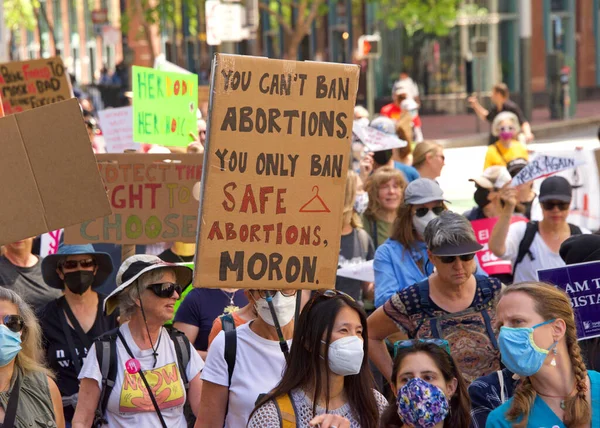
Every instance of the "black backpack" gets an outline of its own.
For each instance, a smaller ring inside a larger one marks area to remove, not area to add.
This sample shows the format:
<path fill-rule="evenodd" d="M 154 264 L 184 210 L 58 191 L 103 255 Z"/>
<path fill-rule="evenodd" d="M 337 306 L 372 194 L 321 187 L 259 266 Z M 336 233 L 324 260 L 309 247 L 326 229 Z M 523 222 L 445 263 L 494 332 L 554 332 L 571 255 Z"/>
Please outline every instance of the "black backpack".
<path fill-rule="evenodd" d="M 98 428 L 108 423 L 104 416 L 110 395 L 113 389 L 115 383 L 117 372 L 117 349 L 116 342 L 118 335 L 119 327 L 104 334 L 94 341 L 97 360 L 102 376 L 102 388 L 92 427 Z M 179 372 L 187 395 L 189 387 L 189 382 L 186 372 L 186 368 L 190 360 L 190 343 L 184 333 L 172 327 L 165 327 L 175 347 Z M 188 419 L 189 409 L 183 409 L 186 414 L 186 419 Z M 185 407 L 189 407 L 187 401 Z"/>

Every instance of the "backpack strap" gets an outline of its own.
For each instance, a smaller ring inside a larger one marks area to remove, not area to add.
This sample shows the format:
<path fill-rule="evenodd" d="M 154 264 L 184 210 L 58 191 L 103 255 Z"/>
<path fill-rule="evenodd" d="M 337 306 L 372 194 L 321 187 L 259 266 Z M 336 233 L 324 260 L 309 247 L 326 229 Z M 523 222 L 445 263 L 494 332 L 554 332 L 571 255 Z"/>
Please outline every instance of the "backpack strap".
<path fill-rule="evenodd" d="M 475 307 L 481 314 L 484 321 L 487 333 L 494 349 L 498 350 L 499 348 L 495 333 L 492 324 L 489 310 L 494 298 L 493 282 L 494 280 L 486 277 L 476 276 L 477 286 L 482 292 L 483 296 L 482 301 Z"/>
<path fill-rule="evenodd" d="M 102 377 L 102 387 L 98 404 L 95 414 L 93 425 L 95 427 L 100 427 L 108 423 L 104 416 L 107 406 L 109 398 L 114 386 L 117 373 L 117 359 L 116 340 L 119 329 L 117 328 L 106 333 L 95 340 L 95 346 L 96 356 Z"/>
<path fill-rule="evenodd" d="M 426 279 L 416 284 L 417 289 L 419 294 L 419 298 L 420 306 L 419 311 L 423 312 L 427 317 L 422 317 L 415 331 L 415 336 L 418 331 L 421 327 L 424 322 L 428 319 L 430 320 L 431 332 L 434 337 L 438 339 L 442 339 L 439 329 L 438 324 L 438 319 L 435 315 L 432 307 L 431 306 L 431 301 L 429 297 L 429 281 L 430 280 Z"/>
<path fill-rule="evenodd" d="M 165 327 L 175 347 L 177 360 L 180 374 L 186 393 L 189 388 L 189 381 L 186 370 L 190 359 L 190 343 L 185 334 L 173 327 Z"/>
<path fill-rule="evenodd" d="M 228 386 L 231 386 L 231 382 L 234 369 L 236 361 L 237 345 L 237 330 L 233 329 L 225 332 L 224 355 L 224 358 L 227 364 L 228 370 Z"/>
<path fill-rule="evenodd" d="M 224 314 L 219 317 L 221 319 L 222 325 L 222 330 L 226 332 L 234 330 L 235 330 L 236 327 L 232 312 L 227 314 Z"/>
<path fill-rule="evenodd" d="M 277 409 L 278 415 L 281 422 L 280 428 L 296 428 L 297 424 L 297 420 L 296 417 L 297 413 L 292 399 L 289 393 L 276 397 L 273 401 Z"/>
<path fill-rule="evenodd" d="M 583 233 L 579 226 L 569 223 L 569 225 L 571 236 L 576 235 L 580 235 Z"/>
<path fill-rule="evenodd" d="M 531 221 L 527 223 L 524 236 L 519 245 L 517 257 L 513 266 L 513 274 L 516 272 L 516 268 L 518 264 L 522 262 L 525 256 L 528 255 L 532 261 L 536 259 L 532 253 L 531 254 L 530 248 L 535 237 L 539 230 L 539 225 L 537 221 Z"/>

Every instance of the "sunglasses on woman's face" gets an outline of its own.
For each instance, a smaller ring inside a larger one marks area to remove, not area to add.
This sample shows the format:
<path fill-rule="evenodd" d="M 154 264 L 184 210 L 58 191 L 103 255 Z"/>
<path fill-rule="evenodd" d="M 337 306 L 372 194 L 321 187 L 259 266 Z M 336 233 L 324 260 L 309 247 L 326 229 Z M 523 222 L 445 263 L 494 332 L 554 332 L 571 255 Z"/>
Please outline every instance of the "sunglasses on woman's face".
<path fill-rule="evenodd" d="M 470 254 L 468 254 L 457 256 L 437 256 L 443 264 L 450 264 L 454 262 L 457 257 L 462 261 L 466 262 L 469 261 L 473 260 L 475 256 L 475 253 Z"/>
<path fill-rule="evenodd" d="M 296 289 L 284 289 L 282 290 L 257 290 L 259 297 L 265 299 L 269 292 L 273 297 L 278 292 L 279 292 L 285 297 L 290 297 L 296 295 L 297 291 Z"/>
<path fill-rule="evenodd" d="M 568 210 L 570 206 L 570 202 L 552 201 L 546 201 L 541 203 L 542 208 L 547 211 L 551 211 L 556 207 L 558 207 L 560 211 L 564 211 Z"/>
<path fill-rule="evenodd" d="M 500 126 L 499 129 L 500 132 L 505 132 L 514 131 L 514 128 L 511 126 Z"/>
<path fill-rule="evenodd" d="M 430 208 L 424 207 L 420 207 L 422 208 L 417 208 L 415 211 L 415 215 L 418 217 L 424 217 L 429 212 Z M 439 216 L 444 210 L 445 212 L 445 207 L 441 206 L 438 206 L 431 209 L 436 216 Z"/>
<path fill-rule="evenodd" d="M 87 269 L 91 268 L 95 266 L 95 262 L 94 259 L 87 259 L 83 260 L 69 260 L 63 261 L 61 265 L 63 269 L 72 270 L 77 269 L 79 265 L 82 269 Z"/>
<path fill-rule="evenodd" d="M 24 322 L 23 318 L 19 315 L 4 315 L 6 316 L 2 317 L 2 322 L 7 328 L 13 332 L 17 333 L 21 331 L 23 331 L 22 330 L 24 326 Z"/>
<path fill-rule="evenodd" d="M 176 291 L 180 299 L 182 292 L 182 287 L 178 284 L 173 283 L 169 282 L 159 283 L 149 285 L 145 288 L 152 290 L 155 295 L 161 298 L 171 298 Z"/>

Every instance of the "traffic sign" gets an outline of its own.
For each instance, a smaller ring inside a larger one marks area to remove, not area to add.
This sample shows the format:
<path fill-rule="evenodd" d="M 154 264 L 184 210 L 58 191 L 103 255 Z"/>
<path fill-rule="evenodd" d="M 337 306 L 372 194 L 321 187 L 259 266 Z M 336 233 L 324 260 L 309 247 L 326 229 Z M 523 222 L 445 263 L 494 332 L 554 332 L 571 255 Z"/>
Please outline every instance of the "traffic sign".
<path fill-rule="evenodd" d="M 381 38 L 379 34 L 372 35 L 364 35 L 358 38 L 358 57 L 362 59 L 366 58 L 370 58 L 375 59 L 381 57 Z"/>

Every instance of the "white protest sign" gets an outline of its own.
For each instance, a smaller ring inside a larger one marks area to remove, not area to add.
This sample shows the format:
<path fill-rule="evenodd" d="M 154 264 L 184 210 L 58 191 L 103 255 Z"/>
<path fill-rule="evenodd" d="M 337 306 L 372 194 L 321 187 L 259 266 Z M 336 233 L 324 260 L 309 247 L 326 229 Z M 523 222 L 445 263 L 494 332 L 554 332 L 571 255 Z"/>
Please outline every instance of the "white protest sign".
<path fill-rule="evenodd" d="M 583 164 L 583 161 L 573 158 L 559 157 L 543 155 L 539 155 L 532 159 L 512 180 L 512 185 L 517 186 L 567 169 L 574 168 Z"/>
<path fill-rule="evenodd" d="M 62 229 L 57 230 L 45 233 L 40 236 L 40 257 L 45 257 L 49 255 L 56 254 L 58 250 L 59 245 L 61 236 L 64 230 Z"/>
<path fill-rule="evenodd" d="M 360 124 L 355 121 L 353 125 L 352 133 L 371 151 L 374 152 L 398 148 L 406 147 L 407 143 L 406 141 L 402 140 L 393 134 L 388 134 L 370 126 L 365 126 Z"/>
<path fill-rule="evenodd" d="M 337 276 L 358 280 L 366 282 L 374 282 L 374 277 L 373 260 L 356 263 L 347 263 L 342 265 L 337 271 Z"/>
<path fill-rule="evenodd" d="M 138 150 L 141 146 L 133 141 L 133 115 L 131 106 L 115 108 L 98 111 L 100 124 L 103 134 L 107 153 L 122 153 L 127 149 Z"/>

